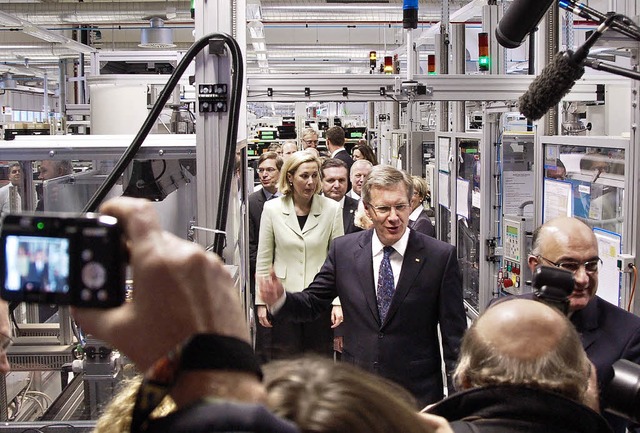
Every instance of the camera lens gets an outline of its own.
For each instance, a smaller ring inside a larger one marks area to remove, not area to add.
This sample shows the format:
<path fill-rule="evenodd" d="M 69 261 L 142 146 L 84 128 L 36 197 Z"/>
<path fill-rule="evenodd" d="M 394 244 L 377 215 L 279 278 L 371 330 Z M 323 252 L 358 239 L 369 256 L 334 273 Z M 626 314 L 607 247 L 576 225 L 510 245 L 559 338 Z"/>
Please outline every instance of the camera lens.
<path fill-rule="evenodd" d="M 640 422 L 640 366 L 627 360 L 618 360 L 613 364 L 614 376 L 606 390 L 606 400 L 608 403 L 606 410 L 620 416 L 635 422 Z"/>

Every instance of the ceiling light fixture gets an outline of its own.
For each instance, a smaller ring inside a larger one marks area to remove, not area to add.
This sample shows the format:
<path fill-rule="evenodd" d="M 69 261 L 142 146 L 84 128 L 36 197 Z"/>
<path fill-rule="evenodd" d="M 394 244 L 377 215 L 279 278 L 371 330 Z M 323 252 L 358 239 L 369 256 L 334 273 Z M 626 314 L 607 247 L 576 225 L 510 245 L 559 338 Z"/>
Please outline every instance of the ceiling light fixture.
<path fill-rule="evenodd" d="M 173 29 L 164 27 L 164 22 L 162 18 L 158 17 L 152 17 L 150 20 L 150 27 L 141 29 L 141 43 L 137 46 L 144 48 L 172 48 L 177 46 L 173 42 Z"/>

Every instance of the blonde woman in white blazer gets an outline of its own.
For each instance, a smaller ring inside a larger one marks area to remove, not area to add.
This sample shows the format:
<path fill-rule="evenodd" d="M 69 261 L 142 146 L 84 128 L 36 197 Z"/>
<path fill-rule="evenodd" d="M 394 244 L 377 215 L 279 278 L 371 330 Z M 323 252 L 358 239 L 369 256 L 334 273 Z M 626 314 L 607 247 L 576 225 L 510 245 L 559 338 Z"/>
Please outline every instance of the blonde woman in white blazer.
<path fill-rule="evenodd" d="M 261 219 L 256 266 L 256 276 L 268 276 L 272 268 L 286 290 L 292 292 L 299 292 L 309 285 L 325 261 L 330 243 L 333 239 L 344 234 L 341 209 L 339 203 L 318 194 L 321 189 L 320 172 L 320 159 L 305 151 L 294 152 L 283 165 L 277 188 L 282 195 L 265 203 Z M 256 339 L 256 352 L 263 362 L 306 352 L 314 352 L 330 356 L 332 352 L 333 333 L 331 328 L 339 325 L 342 321 L 342 311 L 337 300 L 333 308 L 314 322 L 298 323 L 283 321 L 273 325 L 270 321 L 265 306 L 256 292 L 256 309 L 259 322 Z"/>

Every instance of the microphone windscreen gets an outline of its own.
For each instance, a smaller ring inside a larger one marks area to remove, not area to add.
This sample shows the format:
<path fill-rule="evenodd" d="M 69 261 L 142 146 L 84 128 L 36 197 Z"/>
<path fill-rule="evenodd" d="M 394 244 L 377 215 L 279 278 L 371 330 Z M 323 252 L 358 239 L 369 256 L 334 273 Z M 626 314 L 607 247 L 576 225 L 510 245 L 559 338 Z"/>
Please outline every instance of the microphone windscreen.
<path fill-rule="evenodd" d="M 540 119 L 550 108 L 558 104 L 563 97 L 569 92 L 577 80 L 581 78 L 585 71 L 584 66 L 573 59 L 571 50 L 566 53 L 561 52 L 557 54 L 552 62 L 544 68 L 538 77 L 536 77 L 529 87 L 526 93 L 519 98 L 518 105 L 521 113 L 529 119 L 534 120 Z"/>

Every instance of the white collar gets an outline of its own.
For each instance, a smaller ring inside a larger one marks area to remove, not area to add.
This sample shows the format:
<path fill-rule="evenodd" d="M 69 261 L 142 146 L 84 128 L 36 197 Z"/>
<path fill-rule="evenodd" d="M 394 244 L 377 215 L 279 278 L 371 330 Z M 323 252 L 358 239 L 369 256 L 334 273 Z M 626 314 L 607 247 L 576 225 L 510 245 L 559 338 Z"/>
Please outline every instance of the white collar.
<path fill-rule="evenodd" d="M 392 246 L 397 253 L 404 257 L 408 243 L 410 229 L 407 227 L 404 233 L 400 239 L 395 243 Z M 372 250 L 373 256 L 375 256 L 382 253 L 384 246 L 378 237 L 378 236 L 374 228 L 374 234 L 372 237 Z"/>
<path fill-rule="evenodd" d="M 415 210 L 413 210 L 411 214 L 409 216 L 409 220 L 414 221 L 416 221 L 421 213 L 423 209 L 423 207 L 422 206 L 418 206 Z"/>

